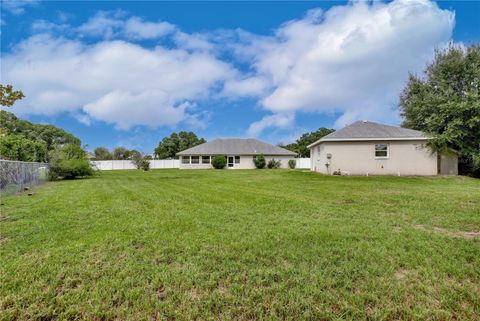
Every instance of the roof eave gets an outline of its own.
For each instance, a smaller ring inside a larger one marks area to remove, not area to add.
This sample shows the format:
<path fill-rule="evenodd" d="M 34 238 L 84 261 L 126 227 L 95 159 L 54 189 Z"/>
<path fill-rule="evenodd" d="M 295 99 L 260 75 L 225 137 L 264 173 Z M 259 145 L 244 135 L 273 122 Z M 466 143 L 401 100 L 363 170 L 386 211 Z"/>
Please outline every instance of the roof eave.
<path fill-rule="evenodd" d="M 431 138 L 427 137 L 397 137 L 393 138 L 381 137 L 377 137 L 375 138 L 340 138 L 334 139 L 336 138 L 328 139 L 321 139 L 307 146 L 307 148 L 311 148 L 321 143 L 326 142 L 338 142 L 359 141 L 407 141 L 424 140 L 428 140 Z"/>

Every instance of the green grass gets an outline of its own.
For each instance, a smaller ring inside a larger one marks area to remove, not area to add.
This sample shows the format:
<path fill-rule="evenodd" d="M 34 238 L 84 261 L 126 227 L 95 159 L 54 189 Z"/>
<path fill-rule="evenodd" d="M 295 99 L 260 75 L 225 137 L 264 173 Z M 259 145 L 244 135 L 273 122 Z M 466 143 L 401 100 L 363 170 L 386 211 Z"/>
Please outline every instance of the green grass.
<path fill-rule="evenodd" d="M 476 234 L 480 229 L 480 181 L 461 177 L 414 178 L 394 177 L 329 177 L 303 171 L 276 170 L 220 171 L 155 170 L 150 172 L 132 171 L 104 172 L 92 179 L 52 182 L 36 189 L 34 196 L 10 196 L 2 199 L 0 226 L 0 320 L 36 320 L 65 319 L 112 320 L 216 319 L 367 320 L 478 320 L 480 313 L 480 237 Z"/>

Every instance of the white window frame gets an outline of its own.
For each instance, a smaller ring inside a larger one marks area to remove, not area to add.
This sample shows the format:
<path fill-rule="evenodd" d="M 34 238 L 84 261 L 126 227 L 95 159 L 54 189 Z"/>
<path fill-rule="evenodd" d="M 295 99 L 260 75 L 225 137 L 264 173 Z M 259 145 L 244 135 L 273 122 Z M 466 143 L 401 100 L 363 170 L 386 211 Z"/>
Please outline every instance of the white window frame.
<path fill-rule="evenodd" d="M 389 157 L 389 144 L 385 143 L 374 144 L 374 153 L 375 159 L 388 159 Z M 386 150 L 386 156 L 377 156 L 377 151 L 381 151 L 383 152 L 384 150 L 377 149 L 378 144 L 379 145 L 385 145 L 387 149 Z"/>
<path fill-rule="evenodd" d="M 207 156 L 203 155 L 202 157 L 201 155 L 201 164 L 211 164 L 211 156 Z M 208 158 L 208 162 L 204 162 L 204 157 Z"/>
<path fill-rule="evenodd" d="M 200 158 L 200 156 L 194 155 L 195 156 L 191 156 L 190 159 L 190 164 L 194 164 L 197 165 L 201 164 L 200 161 L 201 163 Z M 193 161 L 193 157 L 197 157 L 198 161 L 199 162 L 194 163 Z"/>
<path fill-rule="evenodd" d="M 241 158 L 239 155 L 238 155 L 234 156 L 234 166 L 235 164 L 240 164 Z M 238 163 L 237 162 L 237 158 L 238 156 Z"/>
<path fill-rule="evenodd" d="M 190 164 L 190 156 L 182 156 L 182 164 Z M 189 161 L 186 161 L 187 160 Z"/>

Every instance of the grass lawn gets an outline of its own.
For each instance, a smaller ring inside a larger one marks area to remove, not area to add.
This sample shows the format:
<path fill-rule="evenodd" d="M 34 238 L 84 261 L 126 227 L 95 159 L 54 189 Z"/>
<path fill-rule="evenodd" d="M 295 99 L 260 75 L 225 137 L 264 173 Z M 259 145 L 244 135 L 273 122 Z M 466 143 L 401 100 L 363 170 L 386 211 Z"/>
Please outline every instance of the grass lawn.
<path fill-rule="evenodd" d="M 412 178 L 394 177 L 329 177 L 303 171 L 276 170 L 222 171 L 153 170 L 149 172 L 133 171 L 104 172 L 95 178 L 49 183 L 36 189 L 34 196 L 11 196 L 2 198 L 0 225 L 0 320 L 88 319 L 93 320 L 235 319 L 342 320 L 480 320 L 480 181 L 461 177 Z"/>

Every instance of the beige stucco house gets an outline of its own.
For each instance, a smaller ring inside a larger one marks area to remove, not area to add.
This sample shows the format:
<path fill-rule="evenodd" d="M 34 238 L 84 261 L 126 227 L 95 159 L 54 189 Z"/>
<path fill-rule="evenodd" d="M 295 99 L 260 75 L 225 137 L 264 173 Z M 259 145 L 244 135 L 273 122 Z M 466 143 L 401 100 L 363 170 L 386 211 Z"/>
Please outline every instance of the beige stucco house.
<path fill-rule="evenodd" d="M 368 121 L 358 121 L 348 126 L 334 132 L 309 145 L 311 156 L 311 170 L 327 174 L 338 172 L 344 175 L 458 175 L 458 158 L 455 152 L 440 154 L 434 152 L 427 146 L 428 136 L 419 131 L 398 127 L 380 124 Z"/>
<path fill-rule="evenodd" d="M 281 168 L 288 168 L 288 161 L 295 158 L 296 153 L 277 146 L 273 145 L 254 139 L 227 138 L 225 139 L 217 139 L 191 148 L 177 153 L 177 156 L 180 156 L 180 169 L 208 169 L 212 168 L 211 161 L 214 156 L 218 155 L 225 156 L 227 160 L 227 164 L 226 168 L 231 169 L 255 169 L 254 158 L 260 155 L 264 155 L 266 162 L 273 158 L 281 161 Z"/>

